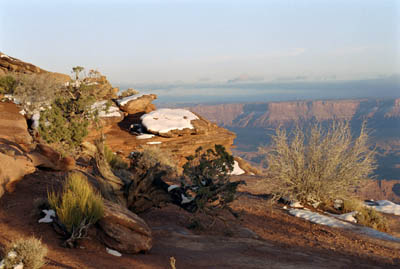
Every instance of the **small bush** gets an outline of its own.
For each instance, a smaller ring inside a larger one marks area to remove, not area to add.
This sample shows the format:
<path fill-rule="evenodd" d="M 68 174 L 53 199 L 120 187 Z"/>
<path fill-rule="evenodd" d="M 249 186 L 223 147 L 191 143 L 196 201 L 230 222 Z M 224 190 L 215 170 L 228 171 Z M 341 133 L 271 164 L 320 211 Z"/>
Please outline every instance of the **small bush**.
<path fill-rule="evenodd" d="M 224 147 L 216 144 L 214 149 L 209 149 L 204 152 L 201 147 L 197 148 L 195 155 L 187 157 L 187 163 L 182 167 L 184 168 L 183 173 L 184 177 L 182 181 L 183 190 L 185 191 L 185 196 L 196 204 L 193 208 L 194 213 L 205 213 L 213 216 L 217 216 L 219 210 L 229 208 L 229 204 L 236 199 L 236 192 L 238 185 L 244 183 L 243 181 L 230 182 L 230 177 L 229 175 L 233 169 L 234 160 L 233 156 L 226 152 Z"/>
<path fill-rule="evenodd" d="M 13 76 L 9 75 L 8 75 L 0 78 L 0 94 L 13 94 L 14 91 L 17 85 L 17 81 Z"/>
<path fill-rule="evenodd" d="M 55 210 L 57 218 L 61 227 L 67 235 L 68 239 L 66 242 L 67 246 L 72 246 L 76 239 L 85 237 L 88 229 L 90 225 L 95 223 L 104 215 L 104 205 L 101 195 L 92 188 L 88 182 L 86 177 L 80 173 L 75 172 L 69 174 L 67 179 L 63 186 L 64 187 L 60 195 L 54 192 L 48 192 L 48 198 L 50 206 Z"/>
<path fill-rule="evenodd" d="M 88 127 L 91 122 L 95 122 L 97 118 L 97 111 L 93 111 L 91 108 L 95 101 L 95 97 L 91 95 L 92 86 L 82 84 L 77 88 L 71 86 L 59 97 L 55 99 L 51 106 L 41 113 L 39 127 L 38 131 L 42 138 L 48 143 L 56 143 L 61 145 L 66 150 L 76 149 L 82 142 L 88 133 Z"/>
<path fill-rule="evenodd" d="M 381 214 L 374 209 L 366 206 L 360 201 L 352 199 L 348 200 L 344 200 L 343 207 L 343 212 L 346 213 L 355 211 L 359 212 L 355 216 L 357 223 L 362 225 L 367 226 L 380 231 L 387 232 L 389 231 L 389 226 L 386 218 Z"/>
<path fill-rule="evenodd" d="M 139 94 L 139 91 L 135 90 L 131 88 L 128 89 L 122 92 L 121 93 L 119 96 L 121 98 L 123 98 L 134 95 Z"/>
<path fill-rule="evenodd" d="M 171 153 L 167 150 L 162 150 L 161 148 L 157 147 L 144 147 L 143 151 L 139 153 L 139 158 L 134 158 L 134 165 L 140 167 L 144 168 L 148 168 L 153 167 L 158 165 L 169 169 L 176 172 L 178 168 L 177 164 Z"/>
<path fill-rule="evenodd" d="M 280 128 L 276 129 L 276 135 L 272 136 L 272 144 L 269 148 L 261 147 L 260 152 L 265 154 L 268 166 L 267 175 L 280 184 L 273 192 L 279 197 L 283 196 L 306 203 L 333 200 L 347 195 L 350 190 L 358 185 L 360 181 L 367 178 L 375 168 L 375 151 L 370 149 L 368 144 L 369 136 L 363 123 L 359 136 L 353 140 L 348 122 L 333 122 L 330 128 L 324 129 L 318 124 L 313 125 L 308 132 L 301 130 L 298 126 L 289 138 L 285 130 Z"/>
<path fill-rule="evenodd" d="M 46 247 L 42 245 L 41 240 L 37 239 L 34 237 L 30 237 L 25 239 L 19 239 L 14 241 L 9 244 L 5 251 L 5 255 L 4 262 L 6 269 L 10 269 L 17 265 L 21 263 L 24 265 L 24 268 L 35 269 L 41 268 L 46 264 L 45 257 L 48 251 Z"/>
<path fill-rule="evenodd" d="M 119 156 L 115 154 L 106 146 L 104 146 L 104 154 L 107 161 L 110 165 L 112 169 L 117 170 L 123 169 L 127 169 L 129 168 L 129 164 L 126 162 Z"/>

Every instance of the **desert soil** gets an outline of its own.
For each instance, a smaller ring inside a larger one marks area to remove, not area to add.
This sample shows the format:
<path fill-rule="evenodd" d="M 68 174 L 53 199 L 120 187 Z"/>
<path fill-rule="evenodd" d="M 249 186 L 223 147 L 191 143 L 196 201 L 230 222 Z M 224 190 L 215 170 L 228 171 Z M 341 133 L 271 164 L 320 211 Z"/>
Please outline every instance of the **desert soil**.
<path fill-rule="evenodd" d="M 237 219 L 228 214 L 224 217 L 229 220 L 225 226 L 220 220 L 211 228 L 191 229 L 187 228 L 191 222 L 190 215 L 174 205 L 152 210 L 140 215 L 152 228 L 154 239 L 154 246 L 149 253 L 133 255 L 124 254 L 119 258 L 106 253 L 105 248 L 96 237 L 96 229 L 93 227 L 88 238 L 80 241 L 77 249 L 66 249 L 61 246 L 62 240 L 55 232 L 50 224 L 38 224 L 39 210 L 36 205 L 46 197 L 47 191 L 60 184 L 65 176 L 62 172 L 39 171 L 26 177 L 18 183 L 16 191 L 11 194 L 5 194 L 0 200 L 0 245 L 4 246 L 15 238 L 33 235 L 41 239 L 49 249 L 46 268 L 170 268 L 169 261 L 171 256 L 176 259 L 176 268 L 303 268 L 400 268 L 400 244 L 370 238 L 342 230 L 314 224 L 304 220 L 290 216 L 281 206 L 269 204 L 264 194 L 256 191 L 255 184 L 260 179 L 252 176 L 240 177 L 249 183 L 240 189 L 241 196 L 232 206 L 241 216 Z M 399 235 L 399 217 L 389 217 L 395 235 Z M 207 218 L 201 217 L 202 222 L 207 222 Z"/>

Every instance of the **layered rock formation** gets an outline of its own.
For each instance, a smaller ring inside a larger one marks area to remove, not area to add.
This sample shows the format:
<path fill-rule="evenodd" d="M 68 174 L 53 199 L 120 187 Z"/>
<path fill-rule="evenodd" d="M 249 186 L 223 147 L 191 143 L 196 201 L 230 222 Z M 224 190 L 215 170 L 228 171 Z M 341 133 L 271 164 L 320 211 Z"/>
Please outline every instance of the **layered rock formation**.
<path fill-rule="evenodd" d="M 388 120 L 396 118 L 400 118 L 400 99 L 382 100 L 360 99 L 362 100 L 333 100 L 277 102 L 246 104 L 201 105 L 190 107 L 190 110 L 197 113 L 222 126 L 246 128 L 246 127 L 261 128 L 269 128 L 276 125 L 301 121 L 306 121 L 314 119 L 320 121 L 337 119 L 350 120 L 360 120 L 367 118 L 373 121 L 378 120 Z"/>
<path fill-rule="evenodd" d="M 20 180 L 26 175 L 35 172 L 35 167 L 23 148 L 21 148 L 18 144 L 0 137 L 0 198 L 4 193 L 5 191 L 12 192 L 14 191 L 16 182 Z"/>
<path fill-rule="evenodd" d="M 28 130 L 27 122 L 25 118 L 20 112 L 20 108 L 16 104 L 9 102 L 0 102 L 0 138 L 3 138 L 18 144 L 28 145 L 32 143 L 32 138 L 29 133 Z"/>
<path fill-rule="evenodd" d="M 13 73 L 32 74 L 50 74 L 58 81 L 62 82 L 66 82 L 70 81 L 70 77 L 67 75 L 59 73 L 50 72 L 42 69 L 30 63 L 25 62 L 13 57 L 7 55 L 1 52 L 0 53 L 0 76 L 5 75 L 11 72 Z"/>

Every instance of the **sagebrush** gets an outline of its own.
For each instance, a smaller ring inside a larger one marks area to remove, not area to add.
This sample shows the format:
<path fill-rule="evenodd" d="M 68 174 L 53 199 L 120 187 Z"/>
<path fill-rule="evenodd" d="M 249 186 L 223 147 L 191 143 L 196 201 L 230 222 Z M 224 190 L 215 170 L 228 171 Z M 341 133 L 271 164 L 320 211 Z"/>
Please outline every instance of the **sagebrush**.
<path fill-rule="evenodd" d="M 380 231 L 387 232 L 389 231 L 389 225 L 387 220 L 382 214 L 378 212 L 373 208 L 364 205 L 361 201 L 353 199 L 344 200 L 343 207 L 343 212 L 346 213 L 357 211 L 355 217 L 358 223 L 362 225 L 367 226 Z"/>
<path fill-rule="evenodd" d="M 35 269 L 41 268 L 46 264 L 45 257 L 47 255 L 48 249 L 44 246 L 40 240 L 34 237 L 27 238 L 21 238 L 11 242 L 5 249 L 5 256 L 4 261 L 5 269 L 11 269 L 18 265 L 22 263 L 24 268 Z"/>
<path fill-rule="evenodd" d="M 369 135 L 366 129 L 366 125 L 364 122 L 357 138 L 353 138 L 348 122 L 341 121 L 332 123 L 328 128 L 324 128 L 318 123 L 312 125 L 310 129 L 304 131 L 297 126 L 289 137 L 285 129 L 281 128 L 276 128 L 276 134 L 272 136 L 272 144 L 268 147 L 262 147 L 258 150 L 266 156 L 267 168 L 267 176 L 278 183 L 273 191 L 278 197 L 284 196 L 291 199 L 295 199 L 306 203 L 332 200 L 339 197 L 344 197 L 364 179 L 368 178 L 376 167 L 375 152 L 369 145 Z"/>
<path fill-rule="evenodd" d="M 82 173 L 74 172 L 69 174 L 64 184 L 61 193 L 51 192 L 48 193 L 48 200 L 51 208 L 55 210 L 59 226 L 65 233 L 67 238 L 66 245 L 70 247 L 74 244 L 77 239 L 85 237 L 89 226 L 101 219 L 104 213 L 104 206 L 101 194 L 100 194 L 91 187 L 86 177 Z"/>

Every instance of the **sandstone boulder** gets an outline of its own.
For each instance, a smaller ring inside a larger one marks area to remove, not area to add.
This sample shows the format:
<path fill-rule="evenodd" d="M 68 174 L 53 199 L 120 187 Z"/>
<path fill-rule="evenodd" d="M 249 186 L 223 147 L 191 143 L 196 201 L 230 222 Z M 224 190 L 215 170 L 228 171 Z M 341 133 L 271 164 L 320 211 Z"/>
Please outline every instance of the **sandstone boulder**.
<path fill-rule="evenodd" d="M 23 149 L 17 144 L 11 141 L 4 139 L 0 139 L 0 197 L 3 195 L 5 190 L 9 192 L 14 191 L 15 187 L 15 183 L 22 179 L 25 175 L 35 172 L 35 167 L 31 160 L 25 153 Z"/>
<path fill-rule="evenodd" d="M 217 126 L 204 119 L 199 116 L 188 110 L 182 109 L 168 109 L 159 109 L 146 114 L 141 117 L 143 126 L 147 129 L 148 132 L 164 137 L 168 138 L 182 136 L 201 134 L 208 134 L 210 130 L 214 130 Z"/>
<path fill-rule="evenodd" d="M 151 230 L 146 223 L 146 222 L 126 208 L 106 200 L 104 203 L 104 217 L 98 222 L 100 237 L 103 243 L 108 247 L 120 252 L 132 254 L 150 250 L 152 246 L 152 239 Z"/>
<path fill-rule="evenodd" d="M 16 104 L 9 102 L 0 102 L 0 137 L 19 144 L 29 145 L 32 141 L 32 138 L 29 133 L 27 123 L 25 117 L 19 113 L 20 110 Z"/>
<path fill-rule="evenodd" d="M 140 116 L 143 114 L 148 113 L 156 109 L 153 103 L 151 102 L 156 99 L 157 99 L 157 95 L 153 94 L 150 94 L 146 95 L 134 95 L 130 96 L 117 100 L 117 102 L 119 105 L 121 110 L 122 110 L 132 115 L 141 114 L 137 116 Z"/>
<path fill-rule="evenodd" d="M 42 167 L 49 168 L 53 170 L 62 171 L 69 171 L 75 168 L 75 160 L 71 157 L 62 157 L 62 155 L 50 147 L 46 145 L 42 144 L 38 144 L 34 151 L 30 152 L 28 155 L 32 161 L 33 165 L 36 167 Z"/>

